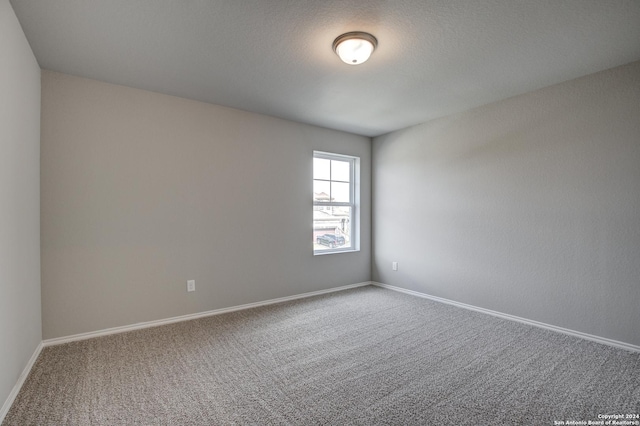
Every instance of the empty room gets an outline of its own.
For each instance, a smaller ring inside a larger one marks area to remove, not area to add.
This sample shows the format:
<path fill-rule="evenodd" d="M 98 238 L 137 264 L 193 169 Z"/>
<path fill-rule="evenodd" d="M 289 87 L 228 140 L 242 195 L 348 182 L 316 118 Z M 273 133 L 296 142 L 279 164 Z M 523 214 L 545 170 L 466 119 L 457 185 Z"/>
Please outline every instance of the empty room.
<path fill-rule="evenodd" d="M 0 425 L 640 425 L 640 0 L 370 0 L 0 0 Z"/>

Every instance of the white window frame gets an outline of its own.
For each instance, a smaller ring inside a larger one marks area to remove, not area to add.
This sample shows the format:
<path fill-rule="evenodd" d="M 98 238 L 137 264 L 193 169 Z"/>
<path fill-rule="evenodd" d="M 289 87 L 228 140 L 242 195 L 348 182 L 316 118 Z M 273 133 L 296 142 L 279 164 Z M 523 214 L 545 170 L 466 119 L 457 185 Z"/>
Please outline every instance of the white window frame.
<path fill-rule="evenodd" d="M 351 245 L 347 246 L 317 250 L 314 249 L 314 255 L 320 255 L 360 251 L 360 184 L 360 158 L 354 156 L 318 151 L 313 151 L 313 159 L 317 158 L 347 162 L 350 164 L 350 202 L 333 202 L 335 201 L 324 202 L 313 200 L 313 207 L 350 207 L 351 214 L 350 219 L 350 230 L 351 234 L 349 240 Z M 312 187 L 314 181 L 320 179 L 314 179 L 312 171 Z M 331 182 L 331 180 L 325 180 L 324 181 Z M 313 215 L 312 217 L 312 227 L 313 225 Z"/>

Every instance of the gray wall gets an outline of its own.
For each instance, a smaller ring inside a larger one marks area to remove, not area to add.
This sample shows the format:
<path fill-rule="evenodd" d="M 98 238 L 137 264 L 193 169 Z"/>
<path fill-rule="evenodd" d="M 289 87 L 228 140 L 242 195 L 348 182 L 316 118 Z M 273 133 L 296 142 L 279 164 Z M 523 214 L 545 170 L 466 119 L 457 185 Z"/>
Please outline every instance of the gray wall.
<path fill-rule="evenodd" d="M 640 346 L 640 154 L 640 62 L 637 62 L 375 138 L 373 149 L 374 280 L 428 294 Z M 393 273 L 390 262 L 399 261 L 399 270 Z"/>
<path fill-rule="evenodd" d="M 43 71 L 42 84 L 42 285 L 43 337 L 47 339 L 309 292 L 370 280 L 370 139 L 344 133 L 189 100 Z M 360 156 L 362 167 L 362 235 L 360 252 L 319 256 L 312 255 L 312 154 L 314 149 Z M 196 293 L 186 293 L 187 279 L 196 279 Z"/>
<path fill-rule="evenodd" d="M 40 144 L 40 70 L 38 65 L 10 4 L 7 0 L 0 0 L 0 261 L 0 406 L 2 406 L 41 339 L 40 290 L 40 185 L 39 179 Z"/>

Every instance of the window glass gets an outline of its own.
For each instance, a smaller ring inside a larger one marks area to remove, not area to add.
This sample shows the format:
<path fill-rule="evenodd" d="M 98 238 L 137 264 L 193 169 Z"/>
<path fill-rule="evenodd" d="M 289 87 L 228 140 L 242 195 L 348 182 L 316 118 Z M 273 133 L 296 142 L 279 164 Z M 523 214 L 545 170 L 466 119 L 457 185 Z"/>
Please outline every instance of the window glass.
<path fill-rule="evenodd" d="M 337 182 L 331 181 L 331 201 L 338 202 L 350 202 L 350 184 L 342 182 Z"/>
<path fill-rule="evenodd" d="M 320 158 L 314 158 L 313 170 L 314 178 L 315 179 L 331 180 L 330 174 L 331 160 Z"/>
<path fill-rule="evenodd" d="M 329 181 L 322 181 L 314 180 L 313 185 L 314 197 L 314 201 L 323 202 L 330 202 L 331 184 Z"/>
<path fill-rule="evenodd" d="M 350 182 L 350 163 L 345 161 L 341 161 L 331 160 L 331 180 L 337 181 Z"/>

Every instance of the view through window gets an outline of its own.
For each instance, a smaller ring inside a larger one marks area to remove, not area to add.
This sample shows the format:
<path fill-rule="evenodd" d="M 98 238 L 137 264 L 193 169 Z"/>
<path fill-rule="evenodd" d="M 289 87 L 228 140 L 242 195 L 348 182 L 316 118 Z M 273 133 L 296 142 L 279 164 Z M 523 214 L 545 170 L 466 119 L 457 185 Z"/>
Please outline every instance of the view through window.
<path fill-rule="evenodd" d="M 356 196 L 355 175 L 357 158 L 348 156 L 319 152 L 314 152 L 313 173 L 313 234 L 314 254 L 320 254 L 355 250 L 354 231 L 355 224 Z"/>

